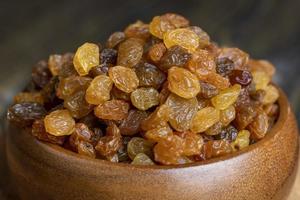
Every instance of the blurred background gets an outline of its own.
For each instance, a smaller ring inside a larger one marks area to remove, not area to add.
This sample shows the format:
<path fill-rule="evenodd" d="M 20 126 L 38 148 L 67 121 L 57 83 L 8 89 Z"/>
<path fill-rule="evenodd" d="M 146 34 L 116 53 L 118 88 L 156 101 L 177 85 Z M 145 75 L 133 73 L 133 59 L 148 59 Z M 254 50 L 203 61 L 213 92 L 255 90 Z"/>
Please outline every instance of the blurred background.
<path fill-rule="evenodd" d="M 300 0 L 245 0 L 241 1 L 233 0 L 220 1 L 216 0 L 205 1 L 201 0 L 191 0 L 187 1 L 177 0 L 166 0 L 162 1 L 156 0 L 145 0 L 127 1 L 121 0 L 99 1 L 84 1 L 58 0 L 46 1 L 37 0 L 25 1 L 2 1 L 0 5 L 0 57 L 1 61 L 0 68 L 0 114 L 4 113 L 8 104 L 11 100 L 13 95 L 23 87 L 30 74 L 32 65 L 41 59 L 47 59 L 49 54 L 75 51 L 77 47 L 85 41 L 104 42 L 111 32 L 122 30 L 129 24 L 139 19 L 145 22 L 149 22 L 153 16 L 168 12 L 176 12 L 183 15 L 191 20 L 192 24 L 198 25 L 208 32 L 213 40 L 222 45 L 233 46 L 238 46 L 255 58 L 264 58 L 270 60 L 277 68 L 277 74 L 274 81 L 282 86 L 288 95 L 299 118 L 300 82 L 298 78 L 300 74 L 300 15 L 299 11 L 300 5 Z"/>
<path fill-rule="evenodd" d="M 190 19 L 191 23 L 201 27 L 210 34 L 212 39 L 222 45 L 237 46 L 247 52 L 254 58 L 262 58 L 270 60 L 277 68 L 277 74 L 274 81 L 282 87 L 288 95 L 299 121 L 300 117 L 300 78 L 297 78 L 300 74 L 300 0 L 228 0 L 224 1 L 214 0 L 171 0 L 160 1 L 156 0 L 138 0 L 134 1 L 116 0 L 105 1 L 101 0 L 95 1 L 82 1 L 60 0 L 44 1 L 40 0 L 22 1 L 8 1 L 0 0 L 0 114 L 3 118 L 7 106 L 16 92 L 21 90 L 30 76 L 32 65 L 41 59 L 47 59 L 49 54 L 75 51 L 78 46 L 86 41 L 103 43 L 112 32 L 122 30 L 129 24 L 139 19 L 145 22 L 149 22 L 153 16 L 168 12 L 175 12 L 181 14 Z M 0 152 L 0 171 L 4 167 L 3 156 Z M 0 148 L 4 149 L 3 138 L 0 138 Z M 3 132 L 0 126 L 0 137 L 3 137 Z M 5 180 L 2 176 L 0 184 Z"/>

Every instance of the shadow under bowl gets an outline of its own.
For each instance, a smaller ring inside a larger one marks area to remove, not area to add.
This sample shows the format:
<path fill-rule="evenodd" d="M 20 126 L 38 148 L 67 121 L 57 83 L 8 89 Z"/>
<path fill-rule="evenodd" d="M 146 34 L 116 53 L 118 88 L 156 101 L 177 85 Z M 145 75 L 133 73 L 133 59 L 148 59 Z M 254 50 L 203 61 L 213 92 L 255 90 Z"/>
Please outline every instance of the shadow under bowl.
<path fill-rule="evenodd" d="M 298 150 L 298 130 L 294 115 L 284 94 L 280 89 L 280 96 L 279 100 L 280 114 L 277 122 L 264 139 L 252 145 L 245 149 L 226 156 L 192 164 L 176 166 L 135 166 L 126 164 L 112 163 L 102 160 L 86 158 L 55 145 L 40 142 L 25 131 L 8 124 L 6 128 L 7 138 L 6 150 L 11 179 L 15 189 L 21 199 L 68 199 L 77 200 L 81 199 L 90 200 L 134 199 L 177 200 L 227 200 L 239 200 L 286 199 L 293 184 L 297 170 Z"/>

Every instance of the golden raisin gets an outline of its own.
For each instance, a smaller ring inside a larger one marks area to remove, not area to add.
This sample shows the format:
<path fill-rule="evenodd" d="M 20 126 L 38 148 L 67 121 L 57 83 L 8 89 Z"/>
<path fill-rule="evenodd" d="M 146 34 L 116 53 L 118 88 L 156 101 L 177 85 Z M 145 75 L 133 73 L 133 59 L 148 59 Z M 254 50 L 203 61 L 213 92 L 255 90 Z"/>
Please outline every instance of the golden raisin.
<path fill-rule="evenodd" d="M 133 92 L 138 86 L 139 84 L 139 80 L 134 70 L 126 67 L 120 66 L 116 66 L 109 69 L 109 76 L 112 80 L 117 88 L 124 92 L 129 93 Z"/>
<path fill-rule="evenodd" d="M 185 27 L 189 25 L 189 21 L 183 17 L 177 14 L 169 13 L 166 14 L 161 16 L 155 16 L 152 20 L 149 25 L 149 30 L 151 34 L 161 39 L 163 38 L 164 33 L 170 30 L 177 28 Z"/>
<path fill-rule="evenodd" d="M 252 71 L 253 81 L 255 84 L 255 86 L 256 90 L 265 89 L 269 83 L 271 79 L 270 78 L 267 73 L 266 73 L 263 71 L 254 71 L 253 73 Z"/>
<path fill-rule="evenodd" d="M 91 104 L 98 105 L 110 99 L 110 92 L 112 88 L 113 84 L 112 80 L 107 76 L 105 75 L 99 75 L 93 79 L 86 91 L 85 98 L 87 102 Z"/>
<path fill-rule="evenodd" d="M 86 43 L 84 44 L 78 48 L 75 54 L 73 61 L 74 66 L 76 70 L 80 76 L 84 76 L 88 74 L 91 68 L 96 66 L 99 65 L 99 49 L 98 45 L 91 43 Z"/>
<path fill-rule="evenodd" d="M 131 93 L 131 102 L 134 106 L 140 110 L 147 110 L 150 108 L 159 104 L 159 94 L 156 89 L 152 88 L 139 88 L 137 89 Z"/>
<path fill-rule="evenodd" d="M 70 135 L 72 134 L 75 128 L 75 121 L 70 114 L 71 113 L 67 110 L 56 110 L 47 115 L 44 119 L 45 128 L 47 132 L 55 136 L 59 136 Z"/>
<path fill-rule="evenodd" d="M 171 125 L 175 130 L 180 131 L 185 131 L 189 129 L 190 129 L 191 121 L 198 109 L 198 102 L 196 98 L 186 99 L 180 97 L 174 94 L 170 94 L 166 102 L 166 105 L 168 105 L 170 113 L 169 116 L 169 121 Z"/>
<path fill-rule="evenodd" d="M 167 48 L 169 48 L 173 46 L 178 45 L 186 49 L 191 52 L 195 51 L 198 48 L 199 44 L 199 39 L 198 35 L 191 30 L 190 30 L 186 28 L 179 28 L 181 29 L 177 29 L 166 32 L 163 37 L 164 43 Z"/>
<path fill-rule="evenodd" d="M 196 76 L 187 70 L 182 68 L 176 67 L 172 67 L 168 72 L 168 87 L 170 91 L 176 94 L 181 97 L 188 99 L 191 98 L 196 97 L 197 95 L 200 91 L 200 85 L 199 81 Z"/>
<path fill-rule="evenodd" d="M 220 120 L 220 111 L 212 107 L 207 107 L 198 111 L 194 116 L 191 123 L 191 131 L 195 133 L 198 133 L 206 131 L 206 130 Z"/>
<path fill-rule="evenodd" d="M 268 85 L 265 89 L 265 95 L 262 100 L 262 102 L 264 105 L 268 104 L 272 104 L 276 102 L 277 101 L 279 97 L 279 93 L 278 89 L 274 86 L 272 85 Z"/>
<path fill-rule="evenodd" d="M 212 98 L 211 101 L 214 107 L 220 110 L 224 110 L 228 108 L 231 105 L 235 103 L 239 95 L 241 90 L 241 86 L 238 84 L 236 84 L 231 87 L 221 91 L 220 93 Z"/>

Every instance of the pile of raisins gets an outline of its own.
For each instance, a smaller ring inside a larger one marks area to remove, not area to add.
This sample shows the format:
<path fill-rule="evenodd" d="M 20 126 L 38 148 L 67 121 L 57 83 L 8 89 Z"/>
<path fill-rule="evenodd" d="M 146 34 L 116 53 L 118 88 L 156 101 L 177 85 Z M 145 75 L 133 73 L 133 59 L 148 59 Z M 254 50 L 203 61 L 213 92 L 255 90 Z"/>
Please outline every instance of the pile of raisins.
<path fill-rule="evenodd" d="M 137 165 L 173 165 L 191 163 L 225 155 L 242 149 L 264 138 L 278 117 L 279 109 L 277 102 L 280 91 L 270 83 L 275 70 L 272 64 L 267 61 L 250 59 L 248 54 L 237 48 L 220 47 L 210 40 L 210 36 L 199 27 L 190 25 L 187 19 L 177 14 L 170 13 L 159 16 L 155 16 L 149 24 L 138 21 L 130 25 L 122 32 L 114 32 L 102 46 L 97 43 L 86 43 L 79 47 L 75 53 L 71 53 L 51 55 L 47 61 L 39 61 L 32 70 L 32 80 L 22 93 L 15 96 L 14 103 L 8 110 L 7 116 L 10 121 L 22 127 L 31 127 L 31 134 L 39 140 L 59 145 L 84 156 L 116 162 L 129 163 Z"/>

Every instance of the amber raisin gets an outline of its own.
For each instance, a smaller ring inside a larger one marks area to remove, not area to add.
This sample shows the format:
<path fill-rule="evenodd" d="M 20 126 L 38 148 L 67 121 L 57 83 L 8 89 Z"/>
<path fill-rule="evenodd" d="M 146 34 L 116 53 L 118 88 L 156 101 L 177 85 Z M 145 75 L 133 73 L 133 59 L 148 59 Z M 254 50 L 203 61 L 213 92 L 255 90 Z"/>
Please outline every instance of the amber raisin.
<path fill-rule="evenodd" d="M 138 64 L 142 57 L 143 53 L 143 46 L 139 40 L 135 38 L 130 38 L 126 40 L 119 45 L 118 52 L 117 64 L 123 66 L 129 67 L 133 67 L 137 64 Z"/>
<path fill-rule="evenodd" d="M 159 69 L 156 66 L 149 63 L 141 63 L 136 69 L 136 74 L 139 80 L 139 86 L 150 87 L 159 88 L 165 80 L 166 79 L 166 75 Z"/>
<path fill-rule="evenodd" d="M 266 134 L 268 130 L 269 125 L 268 121 L 268 117 L 265 112 L 261 111 L 260 111 L 254 119 L 253 122 L 250 123 L 247 129 L 249 130 L 251 134 L 251 138 L 257 141 L 258 140 L 262 139 Z"/>
<path fill-rule="evenodd" d="M 106 101 L 106 102 L 102 104 L 97 106 L 94 111 L 95 115 L 99 118 L 101 119 L 116 120 L 121 120 L 125 118 L 127 116 L 129 108 L 129 104 L 124 101 L 120 100 L 109 100 L 111 101 Z"/>
<path fill-rule="evenodd" d="M 147 131 L 145 134 L 145 138 L 146 138 L 151 141 L 156 142 L 158 142 L 162 140 L 167 139 L 168 139 L 170 135 L 171 136 L 173 135 L 173 131 L 172 130 L 169 126 L 170 125 L 167 125 L 163 127 L 158 127 Z"/>
<path fill-rule="evenodd" d="M 112 99 L 116 99 L 123 100 L 129 102 L 131 101 L 130 97 L 130 93 L 127 93 L 122 91 L 117 88 L 118 87 L 113 86 L 112 91 L 111 89 L 111 93 Z"/>
<path fill-rule="evenodd" d="M 174 135 L 169 138 L 170 139 L 162 140 L 156 145 L 155 146 L 153 150 L 154 152 L 155 161 L 165 165 L 170 165 L 183 164 L 182 156 L 184 151 L 184 140 L 178 136 L 177 135 Z"/>
<path fill-rule="evenodd" d="M 147 110 L 152 107 L 159 104 L 159 93 L 153 88 L 139 88 L 137 89 L 131 93 L 131 101 L 134 106 L 140 110 Z"/>
<path fill-rule="evenodd" d="M 167 50 L 167 51 L 162 57 L 158 66 L 162 71 L 167 72 L 171 67 L 175 66 L 179 67 L 183 67 L 188 61 L 191 57 L 191 54 L 186 51 L 186 50 L 179 46 L 177 46 L 175 45 Z"/>
<path fill-rule="evenodd" d="M 93 106 L 86 101 L 85 98 L 85 91 L 81 90 L 77 92 L 65 99 L 64 103 L 64 107 L 68 109 L 73 117 L 76 118 L 81 118 L 87 115 L 93 110 Z"/>
<path fill-rule="evenodd" d="M 244 103 L 246 104 L 241 104 L 236 107 L 236 117 L 234 121 L 235 126 L 239 129 L 237 130 L 242 130 L 246 128 L 254 119 L 255 118 L 257 113 L 256 110 L 256 106 L 252 103 Z"/>
<path fill-rule="evenodd" d="M 156 108 L 156 110 L 152 113 L 144 120 L 142 122 L 141 126 L 142 130 L 146 131 L 149 130 L 153 129 L 157 127 L 167 126 L 166 125 L 169 119 L 169 114 L 170 110 L 169 110 L 168 106 L 163 104 L 163 105 L 160 106 Z"/>
<path fill-rule="evenodd" d="M 31 75 L 32 79 L 32 80 L 36 86 L 40 87 L 38 88 L 43 88 L 50 80 L 52 75 L 51 74 L 50 70 L 48 69 L 48 65 L 46 61 L 42 60 L 43 61 L 40 61 L 33 67 Z"/>
<path fill-rule="evenodd" d="M 57 110 L 55 111 L 54 111 L 49 114 L 44 118 L 45 128 L 47 132 L 55 136 L 59 136 L 70 135 L 72 134 L 75 128 L 75 121 L 68 110 Z"/>
<path fill-rule="evenodd" d="M 192 72 L 197 75 L 197 77 L 201 80 L 206 81 L 208 76 L 213 73 L 216 73 L 216 66 L 213 55 L 212 54 L 205 50 L 200 49 L 193 53 L 191 58 L 187 64 L 187 68 Z"/>
<path fill-rule="evenodd" d="M 39 92 L 20 92 L 22 93 L 18 93 L 15 97 L 14 95 L 14 104 L 19 103 L 29 102 L 33 102 L 37 103 L 42 104 L 44 103 L 44 99 L 41 93 Z"/>
<path fill-rule="evenodd" d="M 9 108 L 7 112 L 7 119 L 17 125 L 22 127 L 26 126 L 30 126 L 33 122 L 34 120 L 43 118 L 45 116 L 46 112 L 46 111 L 42 105 L 38 103 L 28 102 L 24 103 L 19 103 L 14 105 L 10 107 Z"/>
<path fill-rule="evenodd" d="M 205 152 L 211 155 L 208 157 L 218 157 L 226 155 L 231 153 L 233 150 L 229 142 L 230 141 L 224 140 L 216 140 L 212 141 L 208 141 L 206 145 L 207 145 L 207 152 Z"/>
<path fill-rule="evenodd" d="M 62 55 L 54 54 L 56 55 L 50 55 L 48 62 L 48 66 L 53 76 L 59 75 L 60 73 L 60 72 L 65 65 L 70 65 L 72 63 L 73 57 L 74 55 L 71 53 L 66 53 Z"/>
<path fill-rule="evenodd" d="M 149 25 L 142 22 L 142 21 L 139 20 L 132 24 L 131 24 L 127 27 L 126 28 L 124 32 L 126 37 L 128 38 L 132 37 L 136 38 L 140 38 L 144 40 L 146 40 L 150 37 L 149 26 Z"/>
<path fill-rule="evenodd" d="M 161 16 L 157 16 L 153 18 L 149 25 L 149 29 L 151 34 L 161 39 L 163 38 L 163 34 L 168 31 L 177 28 L 186 27 L 189 25 L 189 21 L 187 19 L 180 15 L 172 13 L 168 13 Z"/>
<path fill-rule="evenodd" d="M 122 135 L 133 135 L 138 133 L 141 129 L 141 122 L 145 119 L 146 119 L 148 115 L 147 112 L 133 109 L 131 110 L 130 110 L 127 116 L 121 123 L 119 126 L 119 128 L 121 132 Z"/>
<path fill-rule="evenodd" d="M 78 150 L 78 146 L 80 142 L 80 141 L 84 141 L 90 143 L 94 143 L 94 144 L 98 141 L 93 141 L 95 135 L 93 131 L 89 129 L 89 127 L 82 123 L 76 123 L 74 131 L 70 136 L 69 139 L 69 143 L 73 150 L 77 152 Z"/>
<path fill-rule="evenodd" d="M 108 76 L 104 75 L 99 75 L 93 79 L 86 91 L 85 98 L 87 102 L 91 104 L 98 105 L 110 99 L 110 92 L 113 86 L 113 82 L 112 81 Z"/>
<path fill-rule="evenodd" d="M 78 145 L 78 154 L 81 155 L 86 156 L 92 158 L 96 158 L 96 152 L 92 144 L 89 143 L 85 141 L 80 141 Z"/>
<path fill-rule="evenodd" d="M 171 125 L 175 130 L 180 131 L 185 131 L 189 129 L 191 125 L 191 121 L 198 109 L 198 102 L 196 98 L 189 99 L 185 99 L 173 94 L 171 94 L 168 98 L 166 102 L 166 104 L 169 108 L 170 113 L 169 116 L 169 121 Z"/>
<path fill-rule="evenodd" d="M 91 68 L 96 66 L 99 65 L 99 49 L 98 45 L 91 43 L 86 43 L 84 44 L 78 48 L 74 57 L 73 62 L 75 68 L 80 76 L 84 76 L 88 74 Z"/>
<path fill-rule="evenodd" d="M 109 76 L 112 80 L 117 88 L 127 93 L 131 93 L 133 91 L 137 88 L 139 84 L 139 80 L 134 70 L 126 67 L 120 66 L 116 66 L 109 69 Z"/>
<path fill-rule="evenodd" d="M 155 63 L 158 63 L 161 59 L 166 51 L 167 50 L 164 44 L 165 43 L 159 43 L 157 44 L 153 44 L 155 45 L 151 46 L 148 52 L 148 56 L 151 61 Z"/>
<path fill-rule="evenodd" d="M 122 138 L 120 132 L 120 131 L 116 125 L 112 123 L 107 128 L 106 132 L 106 136 L 102 137 L 99 141 L 95 148 L 98 153 L 103 156 L 107 158 L 107 159 L 112 157 L 122 146 Z"/>
<path fill-rule="evenodd" d="M 199 38 L 199 45 L 198 49 L 199 47 L 202 48 L 208 46 L 210 43 L 210 38 L 208 34 L 199 27 L 197 26 L 191 26 L 187 28 L 191 30 L 195 33 L 196 33 Z"/>
<path fill-rule="evenodd" d="M 115 33 L 111 34 L 107 41 L 106 46 L 109 48 L 114 48 L 120 43 L 125 40 L 125 36 L 124 32 L 113 32 Z"/>
<path fill-rule="evenodd" d="M 185 132 L 181 132 L 183 133 L 176 132 L 175 134 L 179 136 L 184 139 L 183 155 L 187 156 L 191 156 L 199 154 L 204 143 L 203 137 L 198 134 L 194 133 L 193 133 L 189 131 Z"/>
<path fill-rule="evenodd" d="M 168 70 L 168 87 L 170 91 L 176 94 L 181 97 L 188 99 L 191 98 L 196 97 L 199 92 L 200 92 L 200 85 L 199 81 L 196 76 L 189 71 L 185 69 L 177 67 L 173 67 Z"/>
<path fill-rule="evenodd" d="M 159 94 L 159 99 L 160 105 L 164 104 L 166 100 L 170 94 L 171 93 L 168 88 L 168 81 L 165 81 Z"/>
<path fill-rule="evenodd" d="M 35 120 L 33 124 L 32 125 L 32 129 L 31 134 L 39 140 L 55 144 L 59 145 L 63 145 L 63 144 L 65 140 L 65 136 L 55 136 L 48 133 L 47 133 L 44 125 L 44 121 L 42 119 L 40 120 Z"/>
<path fill-rule="evenodd" d="M 58 88 L 56 92 L 58 97 L 62 99 L 65 99 L 69 97 L 75 93 L 82 90 L 86 90 L 92 80 L 91 78 L 85 77 L 76 76 L 72 76 L 70 77 L 69 77 L 61 79 L 58 85 Z"/>

